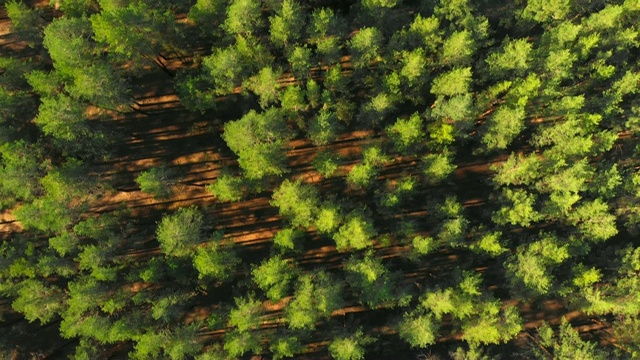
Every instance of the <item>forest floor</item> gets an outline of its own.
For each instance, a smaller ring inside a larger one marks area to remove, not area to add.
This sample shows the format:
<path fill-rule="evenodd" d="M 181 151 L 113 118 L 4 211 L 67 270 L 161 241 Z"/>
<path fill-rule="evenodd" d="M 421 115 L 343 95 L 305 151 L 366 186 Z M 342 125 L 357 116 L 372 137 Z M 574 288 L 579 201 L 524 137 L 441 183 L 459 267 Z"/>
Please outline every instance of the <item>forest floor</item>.
<path fill-rule="evenodd" d="M 144 114 L 135 112 L 114 116 L 112 120 L 113 129 L 119 136 L 117 147 L 112 155 L 94 167 L 91 174 L 112 184 L 112 188 L 91 204 L 90 213 L 110 212 L 124 207 L 130 211 L 129 219 L 139 234 L 140 246 L 132 246 L 131 256 L 145 256 L 158 250 L 154 240 L 156 224 L 164 214 L 183 206 L 197 205 L 204 208 L 220 229 L 242 249 L 243 258 L 260 258 L 280 225 L 280 218 L 276 209 L 269 205 L 271 193 L 265 192 L 236 203 L 220 203 L 204 187 L 215 180 L 223 167 L 235 164 L 235 159 L 220 136 L 224 122 L 238 118 L 243 114 L 231 99 L 220 99 L 219 111 L 202 114 L 189 112 L 180 103 L 174 89 L 172 78 L 160 71 L 139 79 L 134 86 L 133 95 Z M 457 168 L 453 181 L 458 198 L 470 212 L 481 211 L 487 202 L 491 164 L 505 160 L 506 155 L 488 158 L 473 155 L 462 148 L 457 157 Z M 569 318 L 581 333 L 587 333 L 601 341 L 609 341 L 608 324 L 595 321 L 578 312 L 569 312 L 560 301 L 550 300 L 542 303 L 519 305 L 527 330 L 535 328 L 543 320 L 558 324 L 563 316 Z M 59 338 L 56 321 L 44 327 L 25 324 L 25 334 L 7 333 L 18 322 L 27 322 L 8 309 L 11 305 L 2 300 L 0 313 L 9 314 L 0 325 L 0 337 L 19 337 L 26 342 L 22 346 L 26 349 L 36 346 L 50 349 L 51 358 L 57 358 L 70 352 L 74 341 Z M 291 141 L 287 155 L 290 170 L 289 177 L 320 184 L 326 193 L 332 193 L 331 186 L 337 183 L 334 179 L 324 179 L 309 166 L 316 150 L 308 140 L 299 138 Z M 164 199 L 156 199 L 140 190 L 134 180 L 140 173 L 155 166 L 166 166 L 175 176 L 172 195 Z M 378 138 L 382 134 L 355 130 L 342 134 L 332 146 L 332 150 L 340 153 L 346 159 L 338 173 L 346 175 L 363 147 Z M 299 256 L 299 262 L 304 266 L 339 264 L 343 257 L 330 242 L 319 241 Z M 25 50 L 12 41 L 6 10 L 0 7 L 0 46 L 2 53 L 18 53 Z M 333 316 L 343 316 L 345 320 L 376 324 L 384 335 L 384 324 L 378 324 L 362 307 L 352 306 L 335 312 Z M 416 159 L 397 158 L 383 169 L 381 177 L 392 179 L 404 174 L 406 168 L 414 168 Z M 0 212 L 0 237 L 22 230 L 9 211 Z M 434 265 L 449 269 L 468 261 L 462 254 L 444 253 Z M 438 348 L 446 355 L 447 343 L 461 340 L 458 335 L 451 335 L 440 339 Z M 201 318 L 208 316 L 208 304 L 193 307 L 191 316 Z M 501 269 L 492 269 L 490 263 L 477 268 L 478 271 L 499 273 Z M 398 257 L 403 249 L 391 248 L 384 253 L 389 257 Z M 184 65 L 177 59 L 169 62 L 169 68 L 174 72 Z M 526 330 L 516 341 L 517 345 L 525 346 L 528 335 Z M 129 349 L 114 349 L 113 358 L 124 356 Z M 280 311 L 278 304 L 267 304 L 270 311 Z M 417 280 L 435 269 L 422 269 L 426 274 L 414 274 Z M 222 334 L 206 334 L 213 339 Z M 49 1 L 39 1 L 44 8 Z M 505 301 L 509 303 L 518 303 L 514 299 Z M 493 286 L 500 287 L 497 281 Z"/>

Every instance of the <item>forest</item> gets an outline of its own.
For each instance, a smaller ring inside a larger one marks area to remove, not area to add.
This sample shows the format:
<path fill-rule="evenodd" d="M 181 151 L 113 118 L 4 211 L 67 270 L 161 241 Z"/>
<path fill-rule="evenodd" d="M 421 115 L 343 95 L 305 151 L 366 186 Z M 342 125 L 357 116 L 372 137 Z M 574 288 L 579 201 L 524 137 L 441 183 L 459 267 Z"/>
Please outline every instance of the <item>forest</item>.
<path fill-rule="evenodd" d="M 0 0 L 0 357 L 4 359 L 432 359 L 637 359 L 640 351 L 640 0 L 50 0 Z"/>

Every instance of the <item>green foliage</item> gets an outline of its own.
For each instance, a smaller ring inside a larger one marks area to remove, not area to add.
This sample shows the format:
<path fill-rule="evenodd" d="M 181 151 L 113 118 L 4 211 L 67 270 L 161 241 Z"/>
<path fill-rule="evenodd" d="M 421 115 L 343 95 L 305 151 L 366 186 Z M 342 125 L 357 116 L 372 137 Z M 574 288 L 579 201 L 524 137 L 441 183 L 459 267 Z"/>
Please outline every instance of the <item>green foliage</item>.
<path fill-rule="evenodd" d="M 471 250 L 477 253 L 484 254 L 494 257 L 498 256 L 508 251 L 508 250 L 504 245 L 502 239 L 502 232 L 497 231 L 488 233 L 482 235 L 478 241 L 470 246 Z"/>
<path fill-rule="evenodd" d="M 64 232 L 57 236 L 49 238 L 49 247 L 55 250 L 60 256 L 64 257 L 66 254 L 73 253 L 77 250 L 77 246 L 79 241 L 78 237 L 72 233 L 68 232 Z"/>
<path fill-rule="evenodd" d="M 329 110 L 321 109 L 317 115 L 312 119 L 307 130 L 309 137 L 314 145 L 318 146 L 327 145 L 334 141 L 337 138 L 340 127 L 335 113 Z"/>
<path fill-rule="evenodd" d="M 262 5 L 260 0 L 231 0 L 229 5 L 227 8 L 227 16 L 223 24 L 223 27 L 228 34 L 232 36 L 237 34 L 244 35 L 250 34 L 256 31 L 262 24 L 261 17 Z"/>
<path fill-rule="evenodd" d="M 300 276 L 296 285 L 293 299 L 290 301 L 285 309 L 285 318 L 288 324 L 291 329 L 306 329 L 310 330 L 315 329 L 317 322 L 322 318 L 328 318 L 333 311 L 341 307 L 343 303 L 341 296 L 343 287 L 341 283 L 323 271 L 311 274 L 304 274 Z"/>
<path fill-rule="evenodd" d="M 244 332 L 235 330 L 235 331 L 226 332 L 224 340 L 224 348 L 229 356 L 224 358 L 236 358 L 250 351 L 254 354 L 260 354 L 262 347 L 261 340 L 255 332 Z"/>
<path fill-rule="evenodd" d="M 284 337 L 280 336 L 276 336 L 271 342 L 269 349 L 273 354 L 273 358 L 276 360 L 294 357 L 299 354 L 304 350 L 304 346 L 298 338 L 294 336 L 288 336 Z"/>
<path fill-rule="evenodd" d="M 402 67 L 399 73 L 406 82 L 409 88 L 419 89 L 425 82 L 427 73 L 425 57 L 426 57 L 423 49 L 418 49 L 411 51 L 403 51 L 401 54 L 401 59 Z"/>
<path fill-rule="evenodd" d="M 236 86 L 240 85 L 247 70 L 243 65 L 241 55 L 237 49 L 233 47 L 228 47 L 224 48 L 218 48 L 209 56 L 203 59 L 203 68 L 211 78 L 215 86 L 214 92 L 218 95 L 225 95 L 233 92 Z"/>
<path fill-rule="evenodd" d="M 389 305 L 396 297 L 394 291 L 394 280 L 380 259 L 374 256 L 373 252 L 368 252 L 364 258 L 360 259 L 354 256 L 350 257 L 344 264 L 347 282 L 356 290 L 360 302 L 365 304 L 372 308 L 374 308 L 385 305 Z"/>
<path fill-rule="evenodd" d="M 304 28 L 305 23 L 304 16 L 304 12 L 300 4 L 292 0 L 283 0 L 280 9 L 277 11 L 275 16 L 270 17 L 270 39 L 273 44 L 279 47 L 285 47 L 290 44 L 294 43 L 300 38 Z"/>
<path fill-rule="evenodd" d="M 618 232 L 615 222 L 616 218 L 613 214 L 609 213 L 608 205 L 600 199 L 585 203 L 577 208 L 570 216 L 570 222 L 577 227 L 580 232 L 588 239 L 595 242 L 604 241 L 616 235 Z"/>
<path fill-rule="evenodd" d="M 386 131 L 388 135 L 393 142 L 395 148 L 398 152 L 405 153 L 411 153 L 412 151 L 417 149 L 424 139 L 425 131 L 424 124 L 421 116 L 417 113 L 413 113 L 408 119 L 399 118 L 394 124 L 387 127 Z"/>
<path fill-rule="evenodd" d="M 281 230 L 275 235 L 273 240 L 275 245 L 283 252 L 289 250 L 296 250 L 301 246 L 297 243 L 302 237 L 304 233 L 300 230 L 291 228 L 286 228 Z"/>
<path fill-rule="evenodd" d="M 280 256 L 274 256 L 262 262 L 259 266 L 253 267 L 252 272 L 253 279 L 260 289 L 264 290 L 267 298 L 273 302 L 276 302 L 288 295 L 291 283 L 294 277 L 293 267 L 290 262 Z"/>
<path fill-rule="evenodd" d="M 522 18 L 537 21 L 535 22 L 546 23 L 554 21 L 564 20 L 571 10 L 571 2 L 568 0 L 553 1 L 553 2 L 542 0 L 535 0 L 533 1 L 529 1 L 521 14 Z"/>
<path fill-rule="evenodd" d="M 197 354 L 204 345 L 197 340 L 198 332 L 197 327 L 192 325 L 182 326 L 175 328 L 168 334 L 166 342 L 163 344 L 164 352 L 170 359 L 175 360 L 183 359 Z"/>
<path fill-rule="evenodd" d="M 342 252 L 347 251 L 361 250 L 371 246 L 373 243 L 373 238 L 378 234 L 370 219 L 362 211 L 353 211 L 346 216 L 343 224 L 333 236 L 337 250 Z"/>
<path fill-rule="evenodd" d="M 309 227 L 313 222 L 316 213 L 319 206 L 319 195 L 317 190 L 313 185 L 305 184 L 299 181 L 292 182 L 286 179 L 273 194 L 271 203 L 278 208 L 281 215 L 290 220 L 291 224 L 295 226 Z"/>
<path fill-rule="evenodd" d="M 439 324 L 434 320 L 432 316 L 419 313 L 405 313 L 402 320 L 399 325 L 398 331 L 400 338 L 404 340 L 412 346 L 410 347 L 424 348 L 435 343 L 436 341 L 439 329 Z"/>
<path fill-rule="evenodd" d="M 267 108 L 270 104 L 275 102 L 279 97 L 279 91 L 280 85 L 278 81 L 281 73 L 279 70 L 275 70 L 270 66 L 262 68 L 255 76 L 248 78 L 243 85 L 248 89 L 252 91 L 259 96 L 259 102 L 262 108 Z"/>
<path fill-rule="evenodd" d="M 538 347 L 533 348 L 533 353 L 539 357 L 547 357 L 550 352 L 554 359 L 567 359 L 580 358 L 597 360 L 610 358 L 610 354 L 600 349 L 596 349 L 597 343 L 582 340 L 578 332 L 571 327 L 571 325 L 564 316 L 557 332 L 557 336 L 551 327 L 544 321 L 538 329 Z"/>
<path fill-rule="evenodd" d="M 375 339 L 369 336 L 365 336 L 362 330 L 357 330 L 352 336 L 334 338 L 328 348 L 331 357 L 337 360 L 362 360 L 365 356 L 365 351 L 364 346 L 376 341 Z"/>
<path fill-rule="evenodd" d="M 438 245 L 436 241 L 431 237 L 415 236 L 412 240 L 411 245 L 412 243 L 412 251 L 414 252 L 413 256 L 425 255 L 437 249 Z"/>
<path fill-rule="evenodd" d="M 451 34 L 444 42 L 441 55 L 440 53 L 440 62 L 445 65 L 455 66 L 458 65 L 465 65 L 470 63 L 476 49 L 476 45 L 471 32 L 464 30 L 462 31 L 457 31 Z"/>
<path fill-rule="evenodd" d="M 363 68 L 368 66 L 373 61 L 377 59 L 380 53 L 380 48 L 382 44 L 383 36 L 381 32 L 376 27 L 366 27 L 359 30 L 352 38 L 349 43 L 350 50 L 353 58 L 352 59 L 355 68 Z"/>
<path fill-rule="evenodd" d="M 235 307 L 230 311 L 228 322 L 229 326 L 236 327 L 238 332 L 242 333 L 248 331 L 248 330 L 257 328 L 260 324 L 260 318 L 262 310 L 261 302 L 251 297 L 247 297 L 235 298 Z"/>
<path fill-rule="evenodd" d="M 507 106 L 501 106 L 490 118 L 487 123 L 487 128 L 482 140 L 486 147 L 489 151 L 506 149 L 525 128 L 525 112 L 523 108 L 515 108 Z"/>
<path fill-rule="evenodd" d="M 342 210 L 339 205 L 332 201 L 326 201 L 321 204 L 319 208 L 315 219 L 314 224 L 317 230 L 322 233 L 331 233 L 337 229 L 342 221 L 343 217 Z"/>
<path fill-rule="evenodd" d="M 157 238 L 164 253 L 171 256 L 182 256 L 189 255 L 194 251 L 194 247 L 200 243 L 204 237 L 205 220 L 201 211 L 195 206 L 179 208 L 175 213 L 164 216 L 156 231 Z"/>
<path fill-rule="evenodd" d="M 227 0 L 197 0 L 189 10 L 188 18 L 192 20 L 201 28 L 203 32 L 214 33 L 224 20 Z"/>
<path fill-rule="evenodd" d="M 34 279 L 29 279 L 20 283 L 17 293 L 17 298 L 13 301 L 12 306 L 14 310 L 24 314 L 25 318 L 31 322 L 38 320 L 44 324 L 48 323 L 65 309 L 65 296 L 62 290 L 54 286 L 47 286 L 41 282 Z"/>
<path fill-rule="evenodd" d="M 491 72 L 498 76 L 506 76 L 507 74 L 524 75 L 530 66 L 533 46 L 526 38 L 512 40 L 507 38 L 505 41 L 500 52 L 496 52 L 488 56 L 486 60 Z"/>
<path fill-rule="evenodd" d="M 418 185 L 418 179 L 414 177 L 402 177 L 395 182 L 387 181 L 385 190 L 380 192 L 379 204 L 382 209 L 391 210 L 396 209 L 407 203 L 409 203 L 417 191 Z"/>
<path fill-rule="evenodd" d="M 544 295 L 553 290 L 555 284 L 555 279 L 551 272 L 552 268 L 564 262 L 570 256 L 567 244 L 561 245 L 555 234 L 546 234 L 542 233 L 540 239 L 530 244 L 519 247 L 517 253 L 506 263 L 507 275 L 512 284 L 512 288 L 519 294 L 525 294 Z"/>
<path fill-rule="evenodd" d="M 489 301 L 481 305 L 481 309 L 477 309 L 478 316 L 463 324 L 463 339 L 473 346 L 479 344 L 485 344 L 483 345 L 505 343 L 515 338 L 522 331 L 522 321 L 516 307 L 509 307 L 504 310 L 500 310 L 500 305 L 498 301 L 493 302 Z"/>
<path fill-rule="evenodd" d="M 21 140 L 16 142 L 8 142 L 0 145 L 0 154 L 2 157 L 2 161 L 0 169 L 0 207 L 4 208 L 12 205 L 18 200 L 30 201 L 40 190 L 39 178 L 44 174 L 43 154 L 39 148 Z"/>
<path fill-rule="evenodd" d="M 239 156 L 238 163 L 244 171 L 246 179 L 256 180 L 273 175 L 281 175 L 286 172 L 284 155 L 281 148 L 292 135 L 281 110 L 274 108 L 269 108 L 263 113 L 258 113 L 251 111 L 238 120 L 227 122 L 224 127 L 223 138 L 231 150 Z"/>
<path fill-rule="evenodd" d="M 521 189 L 503 189 L 503 196 L 506 203 L 501 209 L 494 213 L 492 218 L 495 223 L 502 225 L 508 224 L 528 227 L 532 223 L 541 220 L 542 216 L 534 207 L 536 199 L 535 195 Z"/>
<path fill-rule="evenodd" d="M 308 108 L 308 104 L 305 101 L 304 95 L 305 96 L 304 92 L 300 86 L 286 86 L 280 97 L 281 107 L 286 113 L 291 114 L 297 114 L 304 111 Z"/>
<path fill-rule="evenodd" d="M 86 100 L 99 107 L 110 110 L 116 110 L 127 111 L 126 106 L 130 104 L 130 97 L 128 93 L 127 85 L 124 80 L 119 74 L 108 65 L 103 63 L 98 63 L 88 67 L 84 68 L 82 72 L 75 74 L 73 82 L 67 84 L 66 88 L 72 96 Z"/>
<path fill-rule="evenodd" d="M 45 195 L 19 207 L 14 213 L 17 219 L 21 221 L 25 228 L 30 228 L 49 233 L 59 233 L 76 220 L 83 208 L 85 201 L 93 186 L 85 174 L 86 169 L 80 161 L 71 160 L 50 172 L 39 181 L 44 191 Z"/>
<path fill-rule="evenodd" d="M 472 77 L 471 67 L 464 68 L 457 68 L 436 77 L 433 81 L 431 89 L 431 93 L 437 96 L 454 96 L 468 93 L 471 85 Z"/>
<path fill-rule="evenodd" d="M 11 21 L 11 29 L 13 33 L 17 35 L 19 39 L 27 42 L 32 47 L 39 45 L 43 37 L 42 31 L 44 23 L 42 16 L 43 12 L 42 9 L 34 9 L 30 8 L 22 2 L 18 2 L 14 0 L 10 0 L 5 5 L 7 15 Z"/>
<path fill-rule="evenodd" d="M 440 153 L 436 154 L 429 154 L 422 158 L 422 165 L 423 173 L 425 176 L 425 182 L 429 184 L 438 184 L 450 176 L 457 167 L 453 162 L 452 156 L 446 153 Z"/>
<path fill-rule="evenodd" d="M 314 169 L 320 173 L 323 177 L 328 178 L 334 176 L 340 165 L 340 157 L 336 154 L 332 153 L 329 151 L 322 151 L 318 152 L 312 161 L 312 165 Z"/>
<path fill-rule="evenodd" d="M 139 185 L 141 190 L 146 193 L 151 195 L 156 198 L 165 198 L 171 195 L 172 191 L 168 183 L 170 180 L 170 174 L 167 169 L 160 167 L 154 167 L 139 174 L 135 181 Z"/>
<path fill-rule="evenodd" d="M 509 185 L 530 185 L 542 176 L 542 160 L 535 154 L 530 154 L 526 156 L 521 155 L 511 154 L 505 162 L 498 165 L 492 165 L 490 169 L 497 173 L 493 176 L 493 181 L 502 186 Z"/>
<path fill-rule="evenodd" d="M 172 14 L 168 12 L 163 12 L 159 9 L 152 8 L 143 2 L 133 2 L 128 5 L 94 15 L 90 18 L 92 27 L 95 34 L 94 38 L 98 41 L 106 44 L 113 55 L 120 55 L 127 59 L 138 61 L 142 58 L 156 55 L 170 44 L 171 34 L 173 27 L 173 21 Z"/>
<path fill-rule="evenodd" d="M 95 50 L 94 45 L 89 39 L 93 34 L 90 21 L 86 18 L 80 18 L 62 17 L 54 20 L 44 29 L 44 46 L 48 51 L 56 70 L 66 77 L 75 75 L 79 69 L 83 69 L 91 64 Z"/>
<path fill-rule="evenodd" d="M 225 202 L 235 202 L 239 201 L 243 198 L 245 190 L 245 183 L 241 177 L 235 176 L 223 171 L 213 183 L 206 186 L 207 191 L 213 194 L 218 200 Z"/>
<path fill-rule="evenodd" d="M 372 183 L 378 175 L 378 170 L 373 166 L 369 164 L 356 164 L 347 175 L 347 182 L 351 185 L 356 187 L 365 188 L 370 187 Z"/>
<path fill-rule="evenodd" d="M 233 277 L 235 269 L 240 262 L 240 259 L 236 257 L 233 251 L 223 244 L 220 243 L 221 234 L 204 246 L 198 248 L 193 259 L 193 264 L 198 273 L 198 278 L 214 279 L 218 281 L 224 281 Z"/>

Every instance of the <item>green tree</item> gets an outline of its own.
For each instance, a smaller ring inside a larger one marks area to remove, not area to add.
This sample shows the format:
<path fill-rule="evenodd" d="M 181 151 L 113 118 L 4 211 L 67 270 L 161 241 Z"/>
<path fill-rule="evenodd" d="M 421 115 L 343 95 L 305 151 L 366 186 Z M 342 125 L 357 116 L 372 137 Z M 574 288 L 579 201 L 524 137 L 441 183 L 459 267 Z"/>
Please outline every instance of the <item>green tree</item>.
<path fill-rule="evenodd" d="M 280 214 L 287 219 L 295 226 L 310 227 L 316 215 L 319 205 L 319 195 L 317 189 L 312 185 L 303 183 L 299 180 L 291 183 L 287 178 L 273 194 L 271 204 L 279 209 Z"/>
<path fill-rule="evenodd" d="M 262 303 L 250 296 L 248 297 L 235 297 L 235 307 L 230 311 L 228 325 L 234 327 L 241 333 L 256 328 L 260 325 L 260 319 L 262 311 Z"/>
<path fill-rule="evenodd" d="M 303 352 L 304 348 L 305 348 L 300 339 L 294 335 L 290 336 L 284 336 L 277 334 L 270 342 L 271 344 L 269 349 L 273 354 L 274 359 L 277 360 L 285 358 L 291 358 Z"/>
<path fill-rule="evenodd" d="M 227 244 L 222 241 L 222 233 L 218 232 L 213 234 L 213 239 L 197 249 L 193 259 L 194 268 L 198 271 L 198 277 L 201 279 L 212 279 L 218 281 L 224 281 L 233 278 L 236 267 L 240 263 L 240 259 L 235 254 L 231 245 Z"/>
<path fill-rule="evenodd" d="M 154 167 L 139 174 L 135 181 L 139 185 L 141 190 L 146 193 L 151 195 L 155 198 L 165 198 L 171 196 L 172 190 L 169 185 L 169 181 L 171 180 L 171 175 L 169 171 L 162 167 Z"/>
<path fill-rule="evenodd" d="M 555 359 L 568 359 L 579 358 L 601 360 L 611 358 L 612 354 L 602 349 L 598 349 L 596 342 L 585 341 L 581 339 L 579 333 L 574 329 L 564 316 L 557 333 L 544 321 L 537 330 L 536 343 L 532 344 L 532 351 L 535 356 L 540 359 L 547 358 L 551 355 Z"/>
<path fill-rule="evenodd" d="M 108 11 L 103 11 L 90 17 L 95 40 L 106 45 L 110 55 L 120 57 L 126 61 L 132 61 L 135 67 L 140 66 L 142 61 L 150 61 L 164 70 L 168 71 L 160 56 L 161 51 L 169 49 L 174 45 L 174 21 L 173 16 L 170 12 L 148 6 L 145 2 L 132 2 L 126 6 L 112 9 Z"/>
<path fill-rule="evenodd" d="M 449 177 L 454 172 L 457 167 L 453 162 L 451 154 L 444 152 L 445 153 L 429 154 L 422 158 L 422 171 L 425 176 L 424 179 L 427 184 L 436 184 L 440 183 Z"/>
<path fill-rule="evenodd" d="M 37 8 L 33 9 L 21 2 L 10 0 L 5 5 L 7 15 L 11 21 L 11 30 L 18 38 L 20 40 L 26 41 L 30 47 L 35 47 L 41 44 L 43 37 L 44 22 L 42 9 Z"/>
<path fill-rule="evenodd" d="M 261 18 L 262 6 L 261 1 L 257 0 L 231 0 L 229 5 L 227 8 L 227 16 L 223 24 L 223 27 L 228 34 L 232 36 L 238 35 L 249 35 L 256 32 L 262 24 Z"/>
<path fill-rule="evenodd" d="M 14 310 L 24 314 L 25 318 L 31 322 L 38 320 L 44 324 L 49 323 L 53 318 L 62 313 L 65 308 L 65 296 L 63 291 L 57 287 L 51 285 L 47 286 L 40 281 L 35 279 L 30 279 L 21 282 L 18 287 L 17 296 L 12 305 Z"/>
<path fill-rule="evenodd" d="M 59 7 L 59 10 L 63 12 L 66 16 L 78 18 L 91 13 L 98 11 L 99 6 L 99 1 L 93 0 L 51 0 L 49 4 Z"/>
<path fill-rule="evenodd" d="M 227 353 L 224 359 L 232 358 L 236 358 L 248 352 L 252 352 L 254 354 L 259 354 L 262 350 L 262 345 L 261 338 L 259 337 L 257 332 L 247 331 L 241 331 L 235 330 L 226 333 L 224 339 L 224 349 Z"/>
<path fill-rule="evenodd" d="M 213 194 L 218 200 L 225 202 L 237 202 L 243 198 L 245 191 L 245 182 L 241 177 L 233 175 L 227 172 L 223 171 L 214 182 L 206 186 L 207 191 Z"/>
<path fill-rule="evenodd" d="M 398 329 L 399 336 L 413 347 L 426 348 L 427 346 L 435 344 L 439 329 L 439 324 L 435 321 L 432 316 L 418 312 L 414 312 L 412 313 L 405 313 Z"/>
<path fill-rule="evenodd" d="M 486 60 L 492 74 L 503 77 L 509 74 L 513 74 L 517 76 L 522 76 L 527 72 L 531 65 L 532 52 L 533 46 L 526 38 L 512 40 L 507 38 L 503 43 L 501 51 L 490 54 Z"/>
<path fill-rule="evenodd" d="M 340 226 L 338 230 L 333 236 L 337 250 L 342 252 L 347 251 L 361 250 L 369 247 L 373 245 L 373 238 L 378 234 L 370 219 L 362 211 L 352 211 L 345 217 L 344 224 Z"/>
<path fill-rule="evenodd" d="M 62 17 L 54 20 L 44 30 L 44 38 L 43 42 L 45 47 L 48 51 L 55 68 L 64 78 L 73 77 L 80 70 L 91 65 L 94 59 L 94 54 L 96 53 L 95 44 L 90 41 L 93 34 L 91 23 L 87 18 L 78 18 Z"/>
<path fill-rule="evenodd" d="M 553 1 L 536 0 L 532 1 L 529 1 L 520 15 L 523 19 L 533 20 L 540 23 L 547 23 L 564 20 L 571 10 L 571 2 L 567 0 Z"/>
<path fill-rule="evenodd" d="M 364 335 L 363 331 L 358 329 L 352 336 L 334 338 L 328 348 L 331 357 L 337 360 L 361 360 L 365 358 L 365 351 L 364 347 L 369 344 L 375 342 L 374 338 Z"/>
<path fill-rule="evenodd" d="M 259 96 L 259 102 L 262 108 L 266 109 L 270 103 L 276 102 L 279 98 L 279 87 L 280 89 L 279 79 L 281 72 L 280 70 L 274 69 L 270 66 L 267 66 L 259 71 L 258 74 L 247 79 L 243 85 L 248 89 L 252 91 Z"/>
<path fill-rule="evenodd" d="M 455 31 L 444 41 L 441 54 L 440 55 L 440 61 L 443 65 L 456 66 L 461 66 L 469 64 L 472 60 L 472 58 L 476 50 L 476 44 L 474 39 L 472 33 L 467 30 Z"/>
<path fill-rule="evenodd" d="M 454 96 L 468 93 L 472 82 L 472 74 L 470 66 L 465 68 L 457 68 L 436 77 L 433 81 L 431 89 L 431 93 L 437 96 Z"/>
<path fill-rule="evenodd" d="M 343 219 L 342 209 L 341 206 L 333 201 L 324 201 L 320 206 L 317 213 L 314 223 L 315 226 L 318 231 L 325 234 L 331 233 L 337 229 L 340 225 Z"/>
<path fill-rule="evenodd" d="M 0 207 L 3 208 L 14 205 L 16 201 L 21 200 L 30 201 L 42 190 L 39 181 L 44 174 L 46 167 L 42 150 L 36 146 L 20 140 L 16 142 L 8 142 L 0 145 L 0 154 L 2 157 L 0 171 Z"/>
<path fill-rule="evenodd" d="M 183 256 L 191 254 L 194 250 L 195 246 L 202 242 L 204 238 L 205 221 L 202 212 L 195 206 L 179 208 L 175 213 L 164 216 L 156 231 L 157 239 L 164 253 L 171 256 Z"/>
<path fill-rule="evenodd" d="M 352 56 L 352 60 L 355 68 L 365 68 L 373 61 L 377 59 L 380 55 L 383 38 L 382 34 L 376 27 L 366 27 L 359 30 L 352 38 L 349 42 L 349 46 Z"/>
<path fill-rule="evenodd" d="M 45 176 L 40 179 L 40 184 L 45 194 L 29 203 L 22 205 L 13 213 L 24 227 L 35 229 L 47 233 L 59 233 L 78 219 L 92 191 L 96 191 L 97 189 L 91 178 L 86 176 L 87 169 L 80 160 L 70 160 L 60 166 L 49 171 Z"/>
<path fill-rule="evenodd" d="M 558 238 L 553 234 L 549 234 L 541 233 L 539 240 L 526 245 L 522 245 L 506 264 L 507 271 L 507 275 L 512 285 L 512 290 L 517 294 L 521 296 L 527 297 L 527 295 L 544 295 L 554 290 L 555 285 L 555 279 L 551 271 L 556 266 L 562 263 L 570 257 L 568 244 L 561 244 Z"/>
<path fill-rule="evenodd" d="M 304 232 L 298 229 L 292 228 L 285 228 L 277 232 L 273 240 L 276 247 L 282 252 L 290 251 L 294 251 L 299 250 L 301 246 L 299 242 L 303 238 Z"/>
<path fill-rule="evenodd" d="M 334 154 L 328 151 L 322 151 L 317 153 L 312 161 L 312 165 L 314 169 L 320 173 L 323 177 L 328 178 L 334 176 L 340 165 L 340 157 L 336 154 Z"/>
<path fill-rule="evenodd" d="M 333 311 L 341 307 L 343 303 L 341 296 L 343 285 L 324 271 L 311 274 L 304 274 L 300 276 L 296 284 L 293 298 L 288 304 L 284 311 L 286 320 L 290 329 L 306 329 L 311 330 L 315 329 L 317 322 L 322 318 L 328 318 Z"/>
<path fill-rule="evenodd" d="M 283 0 L 280 8 L 276 11 L 276 15 L 270 17 L 270 41 L 276 46 L 281 48 L 286 47 L 297 42 L 302 36 L 305 23 L 305 14 L 303 9 L 297 1 L 289 0 Z"/>
<path fill-rule="evenodd" d="M 417 113 L 413 113 L 408 119 L 398 118 L 396 122 L 386 128 L 386 132 L 391 139 L 396 150 L 402 153 L 410 153 L 413 151 L 418 149 L 424 138 L 425 130 L 422 117 Z"/>
<path fill-rule="evenodd" d="M 341 128 L 335 113 L 329 110 L 323 108 L 319 112 L 311 121 L 307 129 L 308 135 L 314 145 L 319 146 L 328 145 L 336 139 Z"/>
<path fill-rule="evenodd" d="M 501 150 L 506 149 L 525 128 L 525 110 L 522 108 L 514 108 L 507 106 L 502 106 L 496 111 L 487 123 L 487 128 L 485 133 L 482 138 L 482 141 L 490 151 L 495 150 Z"/>
<path fill-rule="evenodd" d="M 351 257 L 345 262 L 343 267 L 346 272 L 346 280 L 356 291 L 359 301 L 367 305 L 372 308 L 392 304 L 397 297 L 394 287 L 395 280 L 379 258 L 375 257 L 372 252 L 367 252 L 364 258 Z"/>
<path fill-rule="evenodd" d="M 228 0 L 197 0 L 191 7 L 189 10 L 188 17 L 196 23 L 203 33 L 210 34 L 215 34 L 224 20 L 226 15 L 225 11 Z"/>
<path fill-rule="evenodd" d="M 276 302 L 288 295 L 292 280 L 294 279 L 294 265 L 290 262 L 280 256 L 274 256 L 262 262 L 259 266 L 253 267 L 252 272 L 253 279 L 260 289 L 264 290 L 267 298 L 273 302 Z"/>
<path fill-rule="evenodd" d="M 270 108 L 261 114 L 252 110 L 238 120 L 227 122 L 224 127 L 223 138 L 231 150 L 239 156 L 238 162 L 248 179 L 260 179 L 272 175 L 281 175 L 286 172 L 285 158 L 281 149 L 292 135 L 281 110 L 276 108 Z"/>

